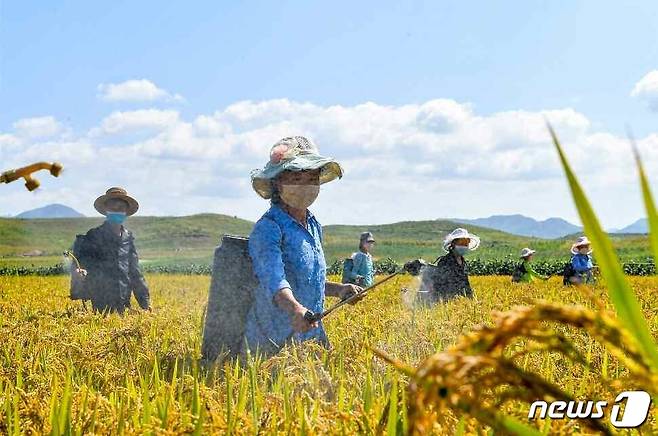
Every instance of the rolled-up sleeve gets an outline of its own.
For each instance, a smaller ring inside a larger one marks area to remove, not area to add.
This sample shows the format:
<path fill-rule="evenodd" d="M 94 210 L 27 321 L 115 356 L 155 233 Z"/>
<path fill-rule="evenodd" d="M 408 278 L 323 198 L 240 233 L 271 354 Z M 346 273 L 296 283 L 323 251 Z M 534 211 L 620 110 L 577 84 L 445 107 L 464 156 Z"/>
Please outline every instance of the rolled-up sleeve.
<path fill-rule="evenodd" d="M 249 239 L 249 253 L 252 260 L 254 272 L 262 288 L 267 292 L 272 299 L 279 290 L 285 288 L 292 288 L 286 278 L 281 248 L 282 233 L 280 227 L 273 221 L 264 217 L 256 223 Z"/>

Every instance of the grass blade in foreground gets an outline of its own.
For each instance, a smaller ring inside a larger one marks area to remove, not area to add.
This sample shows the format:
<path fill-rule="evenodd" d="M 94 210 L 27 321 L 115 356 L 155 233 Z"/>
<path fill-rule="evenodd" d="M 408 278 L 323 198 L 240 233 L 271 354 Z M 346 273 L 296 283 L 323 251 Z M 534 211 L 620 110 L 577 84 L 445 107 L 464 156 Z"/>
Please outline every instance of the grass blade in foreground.
<path fill-rule="evenodd" d="M 553 128 L 548 124 L 549 130 L 566 174 L 574 200 L 584 227 L 584 231 L 591 239 L 594 246 L 597 250 L 597 256 L 603 276 L 606 280 L 610 298 L 621 321 L 629 330 L 638 343 L 639 347 L 643 351 L 654 371 L 658 371 L 658 349 L 652 337 L 647 325 L 640 306 L 634 293 L 627 281 L 618 258 L 607 235 L 603 230 L 585 194 L 568 162 Z"/>
<path fill-rule="evenodd" d="M 658 217 L 654 200 L 653 199 L 647 177 L 637 148 L 633 139 L 631 139 L 634 154 L 638 170 L 647 217 L 649 228 L 649 237 L 653 253 L 654 259 L 658 259 Z"/>

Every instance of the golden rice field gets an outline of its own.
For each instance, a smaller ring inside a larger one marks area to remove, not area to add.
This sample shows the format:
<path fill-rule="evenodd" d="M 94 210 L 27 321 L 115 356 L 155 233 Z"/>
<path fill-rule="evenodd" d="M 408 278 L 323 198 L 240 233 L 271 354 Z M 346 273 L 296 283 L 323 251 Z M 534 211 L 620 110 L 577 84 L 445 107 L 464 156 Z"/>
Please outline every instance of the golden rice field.
<path fill-rule="evenodd" d="M 443 351 L 478 324 L 491 323 L 493 311 L 507 310 L 529 298 L 594 307 L 576 288 L 564 288 L 559 277 L 538 285 L 513 285 L 507 277 L 472 277 L 476 300 L 458 300 L 430 309 L 415 309 L 409 303 L 414 291 L 411 276 L 397 277 L 354 307 L 348 307 L 325 321 L 333 349 L 327 352 L 311 345 L 287 350 L 269 361 L 255 361 L 244 367 L 228 363 L 222 368 L 209 371 L 199 367 L 202 318 L 210 280 L 206 276 L 149 275 L 154 312 L 104 318 L 84 311 L 80 303 L 68 301 L 68 277 L 0 277 L 0 433 L 17 434 L 187 434 L 400 434 L 409 430 L 408 406 L 416 394 L 407 390 L 408 378 L 372 352 L 374 348 L 414 367 L 436 351 Z M 611 400 L 608 379 L 621 379 L 625 390 L 634 387 L 632 377 L 625 381 L 626 369 L 589 336 L 570 327 L 557 327 L 553 332 L 569 337 L 588 362 L 579 366 L 553 350 L 523 355 L 519 363 L 524 369 L 538 373 L 577 398 Z M 577 421 L 527 421 L 528 404 L 514 401 L 499 405 L 487 405 L 538 429 L 544 435 L 593 433 Z M 477 419 L 445 409 L 431 423 L 433 434 L 491 434 Z M 657 279 L 652 277 L 630 278 L 655 339 L 658 335 Z M 658 426 L 653 408 L 641 434 L 658 433 Z M 607 304 L 605 289 L 596 286 L 591 290 Z M 401 292 L 405 285 L 413 290 Z"/>

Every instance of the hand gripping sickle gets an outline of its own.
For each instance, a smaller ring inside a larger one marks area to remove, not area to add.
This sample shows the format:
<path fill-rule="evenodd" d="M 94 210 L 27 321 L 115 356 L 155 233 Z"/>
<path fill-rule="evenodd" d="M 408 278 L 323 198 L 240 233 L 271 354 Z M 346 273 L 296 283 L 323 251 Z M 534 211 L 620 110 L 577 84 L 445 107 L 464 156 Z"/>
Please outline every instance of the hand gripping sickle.
<path fill-rule="evenodd" d="M 38 188 L 40 184 L 39 181 L 32 177 L 32 173 L 42 170 L 49 170 L 51 174 L 55 177 L 59 176 L 63 168 L 61 164 L 56 162 L 52 163 L 44 162 L 39 162 L 24 167 L 4 172 L 0 174 L 0 183 L 9 183 L 22 178 L 25 180 L 25 186 L 29 191 L 33 191 Z"/>

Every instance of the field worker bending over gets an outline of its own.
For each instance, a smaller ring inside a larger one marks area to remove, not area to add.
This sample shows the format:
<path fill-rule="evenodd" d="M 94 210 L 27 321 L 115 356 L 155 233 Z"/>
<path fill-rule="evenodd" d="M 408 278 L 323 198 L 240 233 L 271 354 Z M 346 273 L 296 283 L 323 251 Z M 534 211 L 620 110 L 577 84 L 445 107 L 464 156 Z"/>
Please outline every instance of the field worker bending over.
<path fill-rule="evenodd" d="M 512 275 L 512 282 L 529 283 L 535 282 L 538 280 L 547 281 L 548 277 L 539 274 L 535 272 L 531 264 L 534 255 L 536 251 L 529 248 L 523 248 L 520 255 L 521 261 L 516 267 Z"/>
<path fill-rule="evenodd" d="M 571 253 L 572 257 L 570 262 L 565 270 L 564 279 L 564 284 L 579 284 L 592 283 L 594 280 L 592 272 L 594 268 L 591 255 L 593 251 L 589 239 L 585 236 L 583 236 L 578 238 L 571 248 Z"/>
<path fill-rule="evenodd" d="M 345 282 L 349 283 L 353 283 L 363 287 L 369 287 L 373 285 L 374 279 L 374 269 L 371 251 L 376 242 L 371 232 L 363 232 L 360 236 L 359 251 L 353 254 L 351 258 L 352 260 L 351 265 L 348 269 Z"/>
<path fill-rule="evenodd" d="M 127 194 L 126 190 L 114 186 L 94 201 L 94 208 L 107 218 L 102 225 L 88 231 L 81 242 L 79 250 L 79 262 L 85 269 L 76 270 L 90 292 L 93 309 L 102 313 L 115 312 L 122 314 L 130 305 L 131 294 L 134 293 L 140 308 L 150 310 L 149 289 L 139 268 L 138 257 L 132 233 L 125 228 L 123 224 L 127 216 L 135 214 L 139 207 L 138 202 Z"/>
<path fill-rule="evenodd" d="M 296 136 L 282 139 L 272 147 L 269 161 L 263 169 L 252 172 L 252 187 L 263 199 L 270 199 L 271 206 L 255 225 L 249 239 L 249 254 L 252 260 L 254 273 L 260 285 L 254 290 L 254 301 L 248 313 L 245 329 L 245 343 L 247 350 L 268 355 L 277 353 L 287 341 L 300 341 L 314 340 L 328 347 L 329 343 L 322 322 L 310 323 L 303 318 L 308 309 L 316 314 L 323 310 L 325 295 L 346 298 L 363 290 L 355 285 L 326 282 L 326 265 L 322 245 L 322 227 L 308 208 L 316 199 L 320 189 L 320 185 L 342 177 L 342 170 L 339 164 L 331 158 L 321 156 L 313 143 L 304 137 Z"/>
<path fill-rule="evenodd" d="M 457 228 L 445 237 L 443 244 L 443 248 L 446 254 L 436 260 L 436 265 L 427 264 L 421 259 L 415 260 L 405 264 L 405 270 L 412 272 L 412 274 L 420 272 L 422 277 L 419 293 L 419 299 L 421 303 L 431 304 L 446 301 L 461 296 L 472 298 L 473 293 L 468 276 L 467 264 L 464 257 L 479 247 L 480 243 L 479 237 L 462 228 Z"/>

